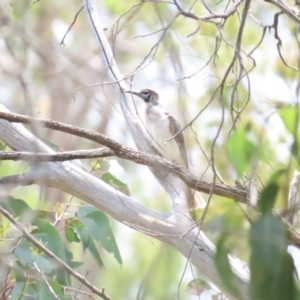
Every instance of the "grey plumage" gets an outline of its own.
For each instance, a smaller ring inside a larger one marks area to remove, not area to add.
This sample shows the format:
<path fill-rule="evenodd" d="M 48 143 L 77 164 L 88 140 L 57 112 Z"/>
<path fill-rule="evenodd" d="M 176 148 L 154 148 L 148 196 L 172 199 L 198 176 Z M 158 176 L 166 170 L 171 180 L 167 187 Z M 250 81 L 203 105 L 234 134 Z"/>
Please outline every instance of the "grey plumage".
<path fill-rule="evenodd" d="M 144 89 L 139 92 L 131 91 L 126 91 L 143 99 L 146 104 L 145 119 L 147 134 L 148 139 L 161 156 L 182 166 L 188 169 L 189 168 L 185 141 L 184 136 L 179 123 L 174 117 L 164 110 L 160 104 L 158 93 L 150 89 Z M 189 209 L 193 210 L 196 208 L 202 207 L 205 203 L 200 193 L 195 197 L 190 189 L 185 186 L 185 191 Z"/>

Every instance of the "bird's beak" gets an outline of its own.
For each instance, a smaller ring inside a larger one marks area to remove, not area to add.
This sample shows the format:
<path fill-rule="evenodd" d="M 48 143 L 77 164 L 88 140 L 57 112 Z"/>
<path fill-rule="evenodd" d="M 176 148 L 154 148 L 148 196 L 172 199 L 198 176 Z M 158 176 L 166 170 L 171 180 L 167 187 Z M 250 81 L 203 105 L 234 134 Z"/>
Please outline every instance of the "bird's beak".
<path fill-rule="evenodd" d="M 129 93 L 136 95 L 136 96 L 140 96 L 140 92 L 130 90 L 129 92 L 129 90 L 124 92 Z"/>

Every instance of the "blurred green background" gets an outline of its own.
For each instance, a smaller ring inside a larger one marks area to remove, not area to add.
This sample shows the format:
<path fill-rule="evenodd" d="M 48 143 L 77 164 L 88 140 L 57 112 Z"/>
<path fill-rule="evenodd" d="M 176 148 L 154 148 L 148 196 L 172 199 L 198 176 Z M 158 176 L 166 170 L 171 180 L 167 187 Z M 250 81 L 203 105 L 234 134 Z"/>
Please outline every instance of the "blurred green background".
<path fill-rule="evenodd" d="M 272 25 L 276 8 L 270 4 L 262 2 L 253 2 L 247 18 L 241 45 L 241 55 L 228 74 L 221 97 L 218 88 L 233 58 L 243 5 L 227 21 L 222 28 L 208 22 L 200 22 L 180 16 L 175 19 L 177 8 L 170 2 L 144 2 L 112 0 L 98 1 L 98 12 L 115 55 L 118 66 L 134 89 L 151 88 L 159 92 L 162 104 L 185 125 L 202 110 L 201 114 L 185 132 L 192 172 L 208 181 L 213 181 L 213 173 L 203 151 L 210 157 L 214 153 L 214 166 L 226 184 L 235 185 L 236 180 L 248 186 L 250 180 L 258 193 L 273 172 L 282 168 L 288 168 L 287 176 L 281 179 L 277 207 L 284 211 L 290 180 L 297 163 L 290 150 L 295 137 L 288 127 L 288 123 L 295 110 L 288 111 L 298 100 L 299 73 L 286 65 L 297 66 L 299 61 L 298 44 L 299 27 L 286 16 L 281 16 L 278 29 L 282 42 L 281 51 L 287 65 L 283 62 L 278 53 L 273 28 L 267 30 L 259 47 L 253 52 L 263 35 L 263 25 Z M 99 50 L 91 33 L 84 10 L 82 11 L 61 45 L 61 41 L 82 5 L 81 0 L 50 1 L 0 0 L 0 90 L 1 100 L 12 112 L 53 119 L 100 132 L 127 146 L 135 147 L 133 141 L 120 109 L 116 94 L 109 82 L 98 55 Z M 111 299 L 177 299 L 197 299 L 186 291 L 188 283 L 194 278 L 201 277 L 180 254 L 163 244 L 110 219 L 124 265 L 119 265 L 112 255 L 99 248 L 105 268 L 100 269 L 88 253 L 84 253 L 80 245 L 69 243 L 76 260 L 85 262 L 78 270 L 83 274 L 89 271 L 87 278 L 100 288 L 104 287 Z M 82 161 L 83 168 L 99 177 L 108 171 L 126 184 L 133 199 L 151 208 L 161 211 L 168 211 L 172 205 L 170 199 L 146 167 L 115 158 L 109 158 L 99 161 Z M 215 243 L 223 233 L 228 234 L 226 245 L 234 255 L 247 262 L 249 258 L 248 235 L 249 223 L 242 212 L 248 208 L 221 197 L 213 196 L 203 226 L 204 233 Z M 26 201 L 31 208 L 59 212 L 69 203 L 69 214 L 73 213 L 81 201 L 54 189 L 35 186 L 14 189 L 12 195 Z M 98 147 L 95 143 L 62 133 L 34 127 L 34 133 L 41 138 L 58 146 L 60 150 L 88 149 Z M 15 162 L 1 162 L 0 176 L 24 172 L 27 168 L 26 164 Z M 201 1 L 181 1 L 180 5 L 187 11 L 191 6 L 195 14 L 204 16 L 209 14 Z M 205 4 L 215 13 L 222 13 L 228 2 L 210 1 Z M 250 72 L 238 81 L 241 64 Z M 138 112 L 142 115 L 144 104 L 135 99 Z M 57 227 L 63 229 L 64 225 L 61 221 Z M 174 22 L 167 31 L 162 30 Z M 80 288 L 79 284 L 74 283 L 75 288 Z"/>

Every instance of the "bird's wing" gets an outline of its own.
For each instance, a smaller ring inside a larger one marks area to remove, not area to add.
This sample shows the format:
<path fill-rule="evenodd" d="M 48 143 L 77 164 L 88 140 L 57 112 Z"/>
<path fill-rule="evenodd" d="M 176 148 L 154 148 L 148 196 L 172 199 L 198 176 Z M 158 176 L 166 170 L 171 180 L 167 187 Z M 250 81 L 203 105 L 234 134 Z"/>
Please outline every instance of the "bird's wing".
<path fill-rule="evenodd" d="M 188 168 L 188 164 L 187 153 L 184 136 L 182 132 L 180 132 L 181 130 L 181 126 L 177 120 L 172 116 L 168 113 L 165 114 L 168 116 L 169 122 L 169 128 L 172 135 L 173 136 L 177 136 L 174 138 L 179 148 L 183 159 L 185 164 L 185 167 Z"/>

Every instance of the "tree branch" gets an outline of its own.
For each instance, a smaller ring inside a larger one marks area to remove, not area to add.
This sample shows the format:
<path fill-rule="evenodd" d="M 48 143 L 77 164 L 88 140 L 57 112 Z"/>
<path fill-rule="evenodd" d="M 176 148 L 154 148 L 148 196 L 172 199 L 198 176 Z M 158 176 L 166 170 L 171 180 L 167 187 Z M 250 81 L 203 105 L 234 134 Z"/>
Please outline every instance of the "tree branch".
<path fill-rule="evenodd" d="M 0 213 L 7 218 L 22 235 L 23 236 L 30 242 L 40 250 L 56 262 L 58 266 L 62 267 L 65 270 L 74 277 L 80 282 L 87 287 L 97 295 L 101 297 L 102 299 L 106 300 L 110 300 L 110 298 L 105 294 L 103 290 L 101 291 L 94 286 L 84 277 L 78 273 L 76 272 L 63 261 L 47 248 L 33 237 L 30 233 L 26 231 L 25 227 L 11 216 L 5 209 L 0 206 Z"/>
<path fill-rule="evenodd" d="M 22 173 L 24 174 L 11 175 L 0 178 L 0 183 L 1 191 L 7 189 L 7 190 L 18 187 L 19 186 L 27 186 L 31 185 L 35 183 L 35 177 L 32 177 L 30 173 Z"/>
<path fill-rule="evenodd" d="M 208 21 L 214 19 L 225 19 L 225 20 L 235 13 L 240 4 L 245 0 L 238 0 L 227 12 L 221 13 L 213 13 L 209 15 L 205 16 L 198 16 L 192 12 L 183 10 L 176 0 L 173 0 L 173 1 L 179 12 L 182 15 L 189 18 L 200 21 Z"/>
<path fill-rule="evenodd" d="M 296 10 L 289 7 L 282 1 L 272 0 L 263 0 L 266 2 L 270 3 L 279 8 L 282 12 L 286 14 L 294 21 L 299 24 L 300 23 L 300 19 L 298 15 L 296 14 Z"/>
<path fill-rule="evenodd" d="M 141 121 L 137 113 L 132 97 L 131 97 L 123 92 L 130 89 L 126 83 L 124 77 L 119 70 L 115 61 L 113 55 L 98 14 L 95 0 L 84 0 L 85 9 L 90 26 L 90 27 L 99 46 L 99 56 L 103 66 L 110 81 L 115 83 L 112 85 L 116 91 L 121 109 L 128 126 L 131 132 L 132 137 L 138 149 L 144 152 L 156 155 L 158 154 L 154 148 L 150 146 L 146 138 L 144 125 Z M 184 196 L 179 189 L 181 185 L 178 179 L 171 173 L 166 173 L 165 171 L 158 168 L 150 168 L 150 170 L 165 190 L 168 192 L 172 199 L 174 209 L 186 210 L 185 206 L 182 207 L 183 201 L 181 197 Z"/>
<path fill-rule="evenodd" d="M 199 181 L 197 177 L 193 175 L 185 169 L 160 157 L 141 152 L 131 148 L 123 146 L 117 142 L 99 133 L 51 120 L 34 118 L 21 115 L 0 111 L 0 118 L 13 122 L 18 122 L 26 124 L 33 124 L 36 126 L 40 126 L 68 133 L 88 139 L 103 145 L 107 147 L 117 156 L 124 159 L 130 160 L 143 165 L 147 165 L 156 169 L 163 170 L 164 175 L 167 171 L 173 173 L 185 182 L 190 187 L 201 192 L 209 194 L 212 192 L 217 195 L 232 199 L 241 203 L 247 203 L 247 190 L 240 187 L 234 187 L 215 183 L 214 185 L 203 180 Z"/>
<path fill-rule="evenodd" d="M 44 162 L 67 161 L 79 159 L 90 159 L 104 157 L 115 156 L 114 152 L 108 148 L 104 147 L 105 148 L 86 150 L 68 151 L 56 153 L 50 153 L 52 154 L 44 153 L 23 152 L 9 151 L 0 151 L 0 160 L 7 160 L 20 161 L 20 160 L 28 162 Z"/>
<path fill-rule="evenodd" d="M 139 231 L 158 239 L 171 246 L 189 259 L 207 280 L 211 281 L 223 291 L 231 296 L 225 289 L 222 281 L 216 269 L 214 262 L 215 247 L 198 228 L 193 225 L 187 216 L 177 212 L 165 214 L 156 212 L 147 208 L 90 174 L 68 162 L 45 162 L 41 163 L 32 163 L 30 170 L 26 175 L 37 184 L 44 185 L 57 188 L 81 199 L 95 206 L 102 211 L 108 214 L 120 222 Z M 7 121 L 0 119 L 0 139 L 2 140 L 13 149 L 27 151 L 37 151 L 47 153 L 55 153 L 51 149 L 35 137 L 21 124 L 11 123 Z M 233 271 L 236 276 L 237 285 L 245 300 L 249 299 L 248 294 L 248 288 L 249 272 L 244 263 L 237 259 L 229 257 L 230 263 Z M 170 169 L 173 164 L 161 158 L 147 154 L 143 154 L 144 158 L 148 157 L 152 162 L 160 161 L 162 165 L 169 165 Z M 0 111 L 5 111 L 4 107 L 0 105 Z M 139 151 L 135 154 L 139 157 Z M 233 295 L 230 299 L 236 299 Z M 178 166 L 175 169 L 181 170 Z M 95 136 L 92 132 L 90 136 Z M 114 145 L 119 144 L 114 142 Z"/>

